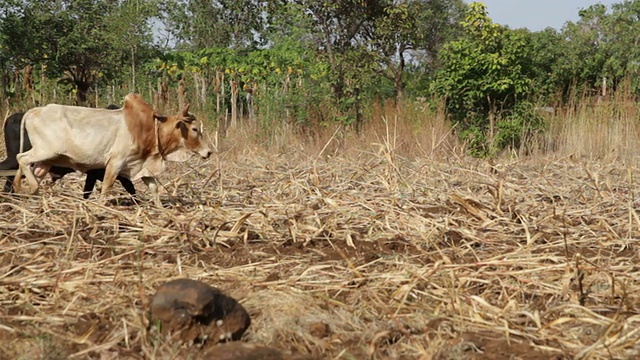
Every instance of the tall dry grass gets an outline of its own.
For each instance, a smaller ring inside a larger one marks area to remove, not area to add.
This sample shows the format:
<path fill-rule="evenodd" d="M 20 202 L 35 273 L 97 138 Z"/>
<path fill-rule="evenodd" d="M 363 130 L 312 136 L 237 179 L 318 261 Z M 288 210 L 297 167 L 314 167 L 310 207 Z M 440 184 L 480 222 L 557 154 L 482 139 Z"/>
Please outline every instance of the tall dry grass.
<path fill-rule="evenodd" d="M 544 135 L 545 143 L 541 150 L 546 154 L 554 154 L 562 156 L 571 155 L 592 159 L 629 159 L 640 155 L 640 105 L 634 95 L 629 91 L 628 87 L 624 86 L 609 97 L 594 97 L 582 96 L 579 100 L 573 101 L 556 109 L 556 113 L 548 118 L 548 128 Z"/>
<path fill-rule="evenodd" d="M 295 125 L 284 123 L 272 125 L 267 136 L 256 124 L 241 123 L 237 128 L 227 130 L 228 143 L 239 149 L 245 147 L 283 153 L 294 151 L 311 156 L 333 157 L 338 156 L 357 156 L 363 152 L 380 153 L 393 149 L 393 154 L 406 158 L 425 158 L 445 161 L 449 158 L 464 156 L 466 150 L 465 145 L 457 136 L 457 129 L 448 121 L 443 105 L 437 100 L 405 100 L 400 103 L 390 100 L 373 103 L 365 109 L 363 129 L 358 133 L 352 128 L 337 123 L 320 125 L 318 120 L 311 128 L 301 129 Z M 520 150 L 505 151 L 501 155 L 511 157 L 571 156 L 596 160 L 631 160 L 640 154 L 640 105 L 626 87 L 605 98 L 584 96 L 578 99 L 556 106 L 552 114 L 545 113 L 546 126 L 542 133 L 527 140 Z"/>
<path fill-rule="evenodd" d="M 311 113 L 307 126 L 283 121 L 267 121 L 268 129 L 259 121 L 240 121 L 236 127 L 222 131 L 216 130 L 216 121 L 220 117 L 204 109 L 193 108 L 197 115 L 207 123 L 211 138 L 216 144 L 223 138 L 227 140 L 225 150 L 249 152 L 259 149 L 272 153 L 283 153 L 296 152 L 312 157 L 359 156 L 362 152 L 381 153 L 392 148 L 395 155 L 407 158 L 423 158 L 443 160 L 465 154 L 465 144 L 458 139 L 455 127 L 448 120 L 441 100 L 420 98 L 400 101 L 388 100 L 373 102 L 364 108 L 364 125 L 359 133 L 353 127 L 325 121 L 315 118 L 328 114 Z M 520 151 L 503 152 L 504 156 L 573 156 L 592 159 L 632 159 L 640 154 L 640 105 L 628 86 L 623 86 L 608 97 L 572 96 L 573 100 L 556 106 L 552 114 L 546 113 L 546 128 L 539 136 L 529 139 Z M 12 105 L 3 100 L 0 104 L 2 120 L 13 113 L 26 110 L 24 104 Z M 4 137 L 0 135 L 0 155 L 5 156 Z"/>
<path fill-rule="evenodd" d="M 637 265 L 639 254 L 632 244 L 640 236 L 636 184 L 637 165 L 622 171 L 615 163 L 579 163 L 573 160 L 499 161 L 492 165 L 466 157 L 441 108 L 424 102 L 378 103 L 367 109 L 365 126 L 359 134 L 335 124 L 305 132 L 285 123 L 267 135 L 254 125 L 244 124 L 230 130 L 222 140 L 210 127 L 209 132 L 217 150 L 212 160 L 177 166 L 163 175 L 165 208 L 108 205 L 80 199 L 82 179 L 67 178 L 34 197 L 0 197 L 0 359 L 141 359 L 196 358 L 195 349 L 166 341 L 147 330 L 146 309 L 148 298 L 165 280 L 181 277 L 200 279 L 219 287 L 238 299 L 250 312 L 254 321 L 244 340 L 253 343 L 263 343 L 325 359 L 441 359 L 564 358 L 586 359 L 635 358 L 640 354 Z M 560 109 L 546 137 L 556 153 L 577 153 L 562 122 L 569 116 L 585 142 L 603 138 L 597 120 L 614 117 L 601 108 L 586 106 Z M 637 110 L 630 101 L 614 115 L 632 125 Z M 312 334 L 313 324 L 326 324 L 331 331 L 323 337 Z"/>
<path fill-rule="evenodd" d="M 399 104 L 391 100 L 375 102 L 364 110 L 364 124 L 360 132 L 356 132 L 354 126 L 323 122 L 316 119 L 309 119 L 312 126 L 302 127 L 284 122 L 272 124 L 267 133 L 255 123 L 242 123 L 235 128 L 228 129 L 226 138 L 227 150 L 246 148 L 267 150 L 272 153 L 284 153 L 296 151 L 311 157 L 359 156 L 362 152 L 379 153 L 392 151 L 396 155 L 409 158 L 422 157 L 431 158 L 445 158 L 454 154 L 458 156 L 464 152 L 464 148 L 447 119 L 443 106 L 438 101 L 434 104 L 424 99 L 403 101 Z"/>

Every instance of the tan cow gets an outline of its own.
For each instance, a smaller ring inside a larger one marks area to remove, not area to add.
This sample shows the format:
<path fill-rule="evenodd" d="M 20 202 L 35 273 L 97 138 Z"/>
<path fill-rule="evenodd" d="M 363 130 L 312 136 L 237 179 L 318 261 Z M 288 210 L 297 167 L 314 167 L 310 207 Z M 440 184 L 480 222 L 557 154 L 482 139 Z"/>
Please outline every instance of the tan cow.
<path fill-rule="evenodd" d="M 19 169 L 15 177 L 14 188 L 18 191 L 20 184 L 20 176 L 23 171 L 30 186 L 30 193 L 35 194 L 42 179 L 47 173 L 51 166 L 63 166 L 84 172 L 94 169 L 105 169 L 102 193 L 103 197 L 107 194 L 119 174 L 132 180 L 142 179 L 147 184 L 156 204 L 161 206 L 155 177 L 164 170 L 164 161 L 186 149 L 198 154 L 204 158 L 209 158 L 211 151 L 202 138 L 202 125 L 189 111 L 189 105 L 185 106 L 179 114 L 167 117 L 155 115 L 152 107 L 136 94 L 130 94 L 125 97 L 123 109 L 117 110 L 109 110 L 52 104 L 32 109 L 24 115 L 22 126 L 27 129 L 33 149 L 17 154 Z M 33 163 L 35 168 L 31 169 Z"/>

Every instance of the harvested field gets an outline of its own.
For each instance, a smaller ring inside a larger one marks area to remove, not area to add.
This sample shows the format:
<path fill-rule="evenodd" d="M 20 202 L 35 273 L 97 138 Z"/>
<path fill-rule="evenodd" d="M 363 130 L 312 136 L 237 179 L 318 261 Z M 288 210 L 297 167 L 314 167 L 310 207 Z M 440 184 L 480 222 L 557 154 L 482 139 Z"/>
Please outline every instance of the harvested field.
<path fill-rule="evenodd" d="M 36 197 L 2 195 L 0 203 L 0 359 L 168 359 L 197 358 L 205 350 L 166 342 L 156 333 L 147 329 L 148 298 L 167 280 L 183 277 L 201 280 L 238 299 L 252 316 L 252 324 L 242 340 L 254 344 L 265 344 L 296 354 L 321 359 L 622 359 L 640 357 L 638 246 L 640 223 L 636 205 L 638 167 L 620 162 L 592 162 L 574 158 L 488 161 L 452 157 L 445 162 L 403 159 L 390 154 L 361 153 L 329 158 L 306 158 L 295 151 L 271 156 L 250 152 L 219 155 L 206 164 L 175 167 L 163 179 L 165 209 L 133 205 L 124 199 L 107 204 L 81 200 L 82 179 L 71 176 L 45 189 Z"/>

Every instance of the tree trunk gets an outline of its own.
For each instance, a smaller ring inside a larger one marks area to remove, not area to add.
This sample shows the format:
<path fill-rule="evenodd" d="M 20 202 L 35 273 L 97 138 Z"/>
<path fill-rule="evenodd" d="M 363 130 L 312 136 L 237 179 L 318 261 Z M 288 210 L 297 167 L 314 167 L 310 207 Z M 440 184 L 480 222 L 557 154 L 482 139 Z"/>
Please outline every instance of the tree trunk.
<path fill-rule="evenodd" d="M 487 95 L 487 99 L 489 106 L 489 133 L 488 144 L 490 149 L 492 149 L 494 145 L 495 129 L 495 117 L 496 117 L 494 104 L 491 100 L 490 96 Z"/>
<path fill-rule="evenodd" d="M 355 124 L 356 132 L 357 134 L 361 134 L 363 129 L 363 118 L 361 109 L 361 105 L 359 97 L 359 95 L 355 102 L 355 113 L 356 111 L 355 118 Z"/>
<path fill-rule="evenodd" d="M 206 106 L 207 102 L 208 89 L 212 81 L 208 80 L 210 77 L 210 73 L 206 71 L 206 74 L 201 75 L 200 78 L 201 82 L 200 93 L 200 98 L 201 106 L 204 107 Z"/>
<path fill-rule="evenodd" d="M 44 104 L 48 102 L 45 98 L 45 97 L 44 89 L 48 87 L 46 87 L 47 80 L 46 73 L 46 67 L 43 63 L 41 66 L 40 77 L 40 84 L 38 94 L 38 98 L 39 104 L 43 105 Z M 38 105 L 38 104 L 34 101 L 34 105 Z"/>
<path fill-rule="evenodd" d="M 186 89 L 184 81 L 185 80 L 181 78 L 179 82 L 178 91 L 178 107 L 181 109 L 186 103 Z"/>
<path fill-rule="evenodd" d="M 292 123 L 290 107 L 288 100 L 285 106 L 285 122 L 286 124 L 290 124 Z M 290 78 L 289 74 L 287 74 L 283 83 L 283 92 L 286 99 L 286 95 L 289 93 L 290 85 Z"/>
<path fill-rule="evenodd" d="M 202 102 L 200 96 L 200 84 L 201 84 L 200 80 L 200 76 L 195 71 L 193 74 L 192 72 L 193 80 L 194 88 L 195 86 L 196 101 L 198 101 L 198 106 L 202 106 Z"/>
<path fill-rule="evenodd" d="M 236 127 L 238 119 L 238 85 L 237 76 L 234 75 L 229 81 L 230 85 L 231 97 L 231 127 Z"/>
<path fill-rule="evenodd" d="M 246 89 L 247 95 L 247 106 L 249 119 L 251 123 L 255 124 L 257 119 L 256 118 L 255 114 L 256 106 L 254 102 L 254 95 L 257 93 L 258 87 L 257 83 L 254 82 L 250 87 Z"/>
<path fill-rule="evenodd" d="M 75 81 L 76 89 L 76 105 L 81 106 L 82 106 L 86 105 L 87 101 L 87 96 L 91 87 L 92 84 L 86 81 L 77 80 Z"/>
<path fill-rule="evenodd" d="M 13 70 L 14 76 L 13 80 L 14 84 L 14 96 L 18 97 L 19 98 L 21 97 L 22 89 L 22 84 L 20 80 L 21 76 L 20 70 L 18 69 Z"/>
<path fill-rule="evenodd" d="M 133 45 L 131 51 L 132 58 L 131 61 L 131 73 L 132 71 L 131 78 L 131 92 L 136 92 L 136 52 L 137 48 L 136 45 Z"/>
<path fill-rule="evenodd" d="M 25 98 L 28 99 L 32 97 L 33 86 L 34 84 L 32 67 L 31 65 L 27 65 L 24 69 L 24 71 L 23 86 L 26 92 L 25 94 Z"/>
<path fill-rule="evenodd" d="M 396 97 L 398 101 L 399 104 L 404 97 L 404 84 L 402 80 L 402 74 L 401 72 L 396 75 L 394 82 L 395 87 L 396 91 Z"/>
<path fill-rule="evenodd" d="M 399 63 L 394 72 L 394 84 L 396 89 L 397 95 L 397 103 L 400 103 L 404 95 L 404 86 L 403 77 L 405 64 L 405 60 L 403 55 L 405 50 L 406 50 L 404 46 L 402 46 L 398 49 L 399 59 Z"/>
<path fill-rule="evenodd" d="M 162 79 L 162 80 L 159 85 L 160 85 L 160 90 L 159 88 L 160 95 L 160 99 L 164 107 L 168 106 L 169 98 L 169 91 L 168 82 L 166 74 L 163 74 Z"/>
<path fill-rule="evenodd" d="M 213 90 L 215 94 L 216 98 L 216 112 L 220 114 L 221 108 L 221 104 L 223 96 L 224 80 L 224 74 L 222 71 L 216 70 L 215 73 L 214 84 L 214 88 Z"/>

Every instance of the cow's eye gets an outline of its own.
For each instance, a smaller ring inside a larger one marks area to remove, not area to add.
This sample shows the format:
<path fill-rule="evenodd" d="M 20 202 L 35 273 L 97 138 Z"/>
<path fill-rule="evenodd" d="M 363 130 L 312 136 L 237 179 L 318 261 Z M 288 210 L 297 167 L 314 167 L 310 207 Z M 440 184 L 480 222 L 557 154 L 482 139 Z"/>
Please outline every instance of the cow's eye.
<path fill-rule="evenodd" d="M 192 128 L 192 131 L 196 133 L 198 133 L 198 129 L 196 128 Z"/>

